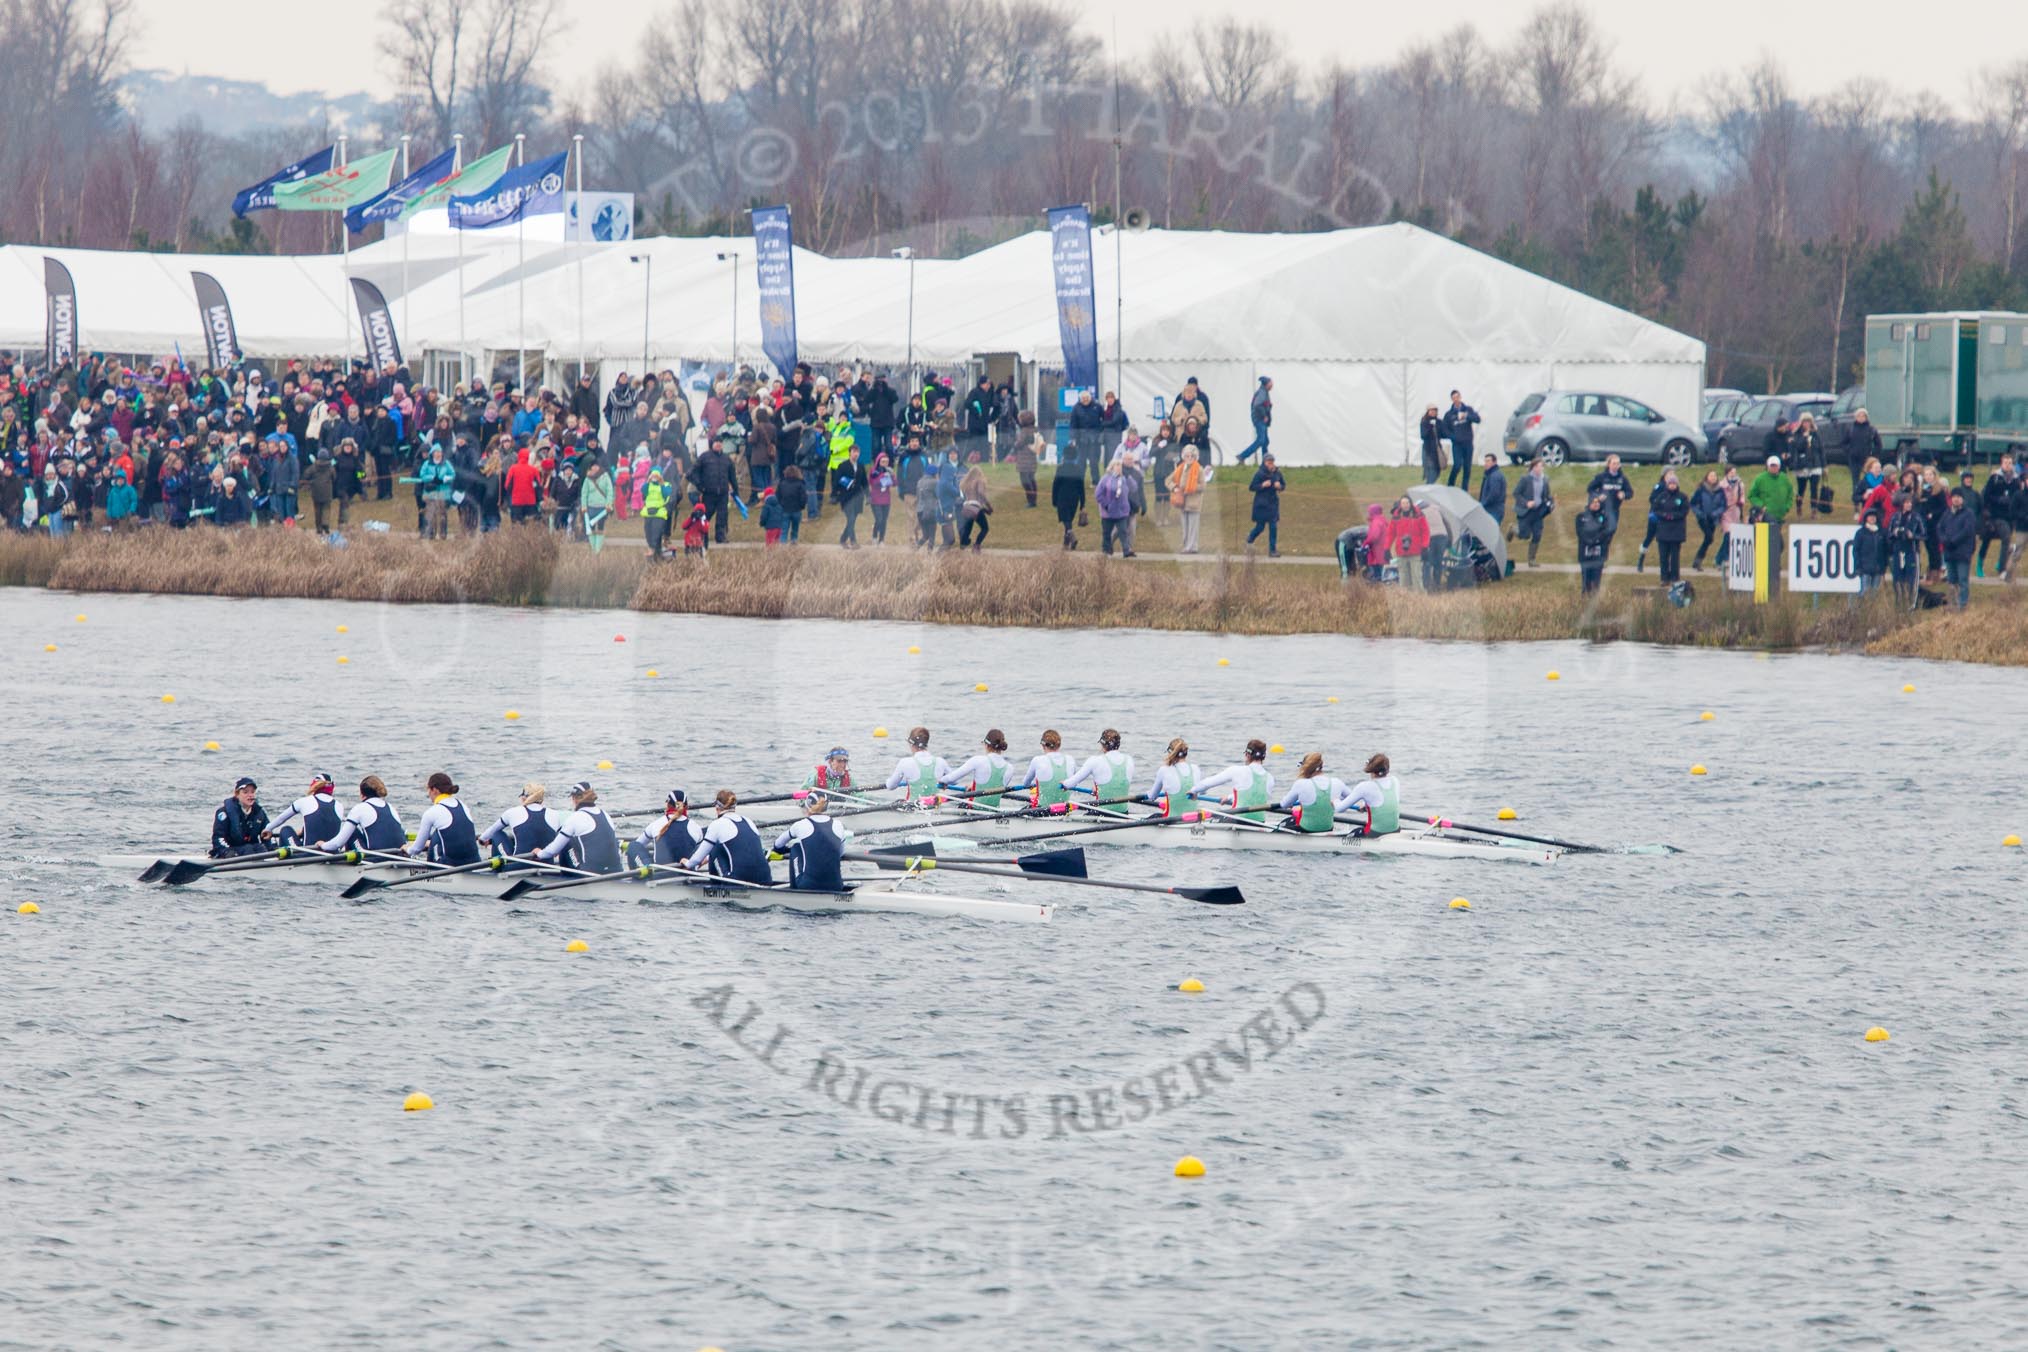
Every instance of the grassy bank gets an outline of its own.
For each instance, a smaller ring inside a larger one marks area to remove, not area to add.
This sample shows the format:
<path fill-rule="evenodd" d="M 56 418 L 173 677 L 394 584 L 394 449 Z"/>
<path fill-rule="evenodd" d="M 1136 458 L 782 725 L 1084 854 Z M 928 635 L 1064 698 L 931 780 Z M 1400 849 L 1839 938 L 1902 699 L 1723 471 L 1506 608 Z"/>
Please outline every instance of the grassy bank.
<path fill-rule="evenodd" d="M 1617 640 L 1768 650 L 1816 648 L 2028 666 L 2028 602 L 2012 590 L 1982 597 L 1968 614 L 1903 612 L 1880 598 L 1863 605 L 1828 598 L 1815 610 L 1801 597 L 1758 607 L 1708 585 L 1690 608 L 1672 609 L 1632 578 L 1612 578 L 1598 598 L 1581 598 L 1568 574 L 1527 575 L 1475 592 L 1433 594 L 1340 581 L 1331 567 L 1255 567 L 1241 560 L 1214 560 L 1189 566 L 1111 561 L 1085 553 L 1024 557 L 954 553 L 723 550 L 705 558 L 652 563 L 637 549 L 616 549 L 597 556 L 542 529 L 526 528 L 438 544 L 361 532 L 340 549 L 298 531 L 153 531 L 55 541 L 12 535 L 0 537 L 0 584 L 84 591 L 598 608 L 770 618 L 814 617 L 1058 628 L 1130 627 L 1260 634 L 1330 633 L 1468 641 Z"/>

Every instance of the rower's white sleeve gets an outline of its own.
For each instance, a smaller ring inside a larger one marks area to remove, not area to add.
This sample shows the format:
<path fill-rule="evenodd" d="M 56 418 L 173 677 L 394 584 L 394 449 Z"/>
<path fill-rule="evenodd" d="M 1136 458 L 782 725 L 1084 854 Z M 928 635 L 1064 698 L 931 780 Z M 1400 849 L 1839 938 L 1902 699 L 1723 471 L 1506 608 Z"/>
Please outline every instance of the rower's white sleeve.
<path fill-rule="evenodd" d="M 1089 758 L 1067 779 L 1063 781 L 1063 787 L 1070 790 L 1088 783 L 1096 784 L 1104 769 L 1103 756 L 1094 756 Z"/>
<path fill-rule="evenodd" d="M 771 848 L 774 853 L 786 852 L 795 839 L 802 835 L 808 835 L 812 829 L 806 819 L 793 822 L 779 834 Z"/>
<path fill-rule="evenodd" d="M 450 811 L 437 803 L 432 803 L 419 820 L 415 840 L 406 847 L 406 854 L 413 857 L 424 854 L 438 831 L 449 825 L 452 819 Z"/>
<path fill-rule="evenodd" d="M 1022 778 L 1010 788 L 1017 789 L 1033 787 L 1040 782 L 1046 757 L 1039 755 L 1032 757 Z"/>
<path fill-rule="evenodd" d="M 550 842 L 536 851 L 535 858 L 545 861 L 552 861 L 560 857 L 574 841 L 594 830 L 594 824 L 588 813 L 576 809 L 564 822 Z"/>
<path fill-rule="evenodd" d="M 914 765 L 913 756 L 897 762 L 896 766 L 887 778 L 884 787 L 890 790 L 903 787 L 911 782 Z"/>
<path fill-rule="evenodd" d="M 708 860 L 712 844 L 732 839 L 736 834 L 736 829 L 728 819 L 720 817 L 714 820 L 704 833 L 697 848 L 687 862 L 687 867 L 701 868 Z"/>
<path fill-rule="evenodd" d="M 506 819 L 506 815 L 504 811 L 493 824 L 480 833 L 477 838 L 480 844 L 492 844 L 497 838 L 503 842 L 511 839 L 511 828 Z"/>
<path fill-rule="evenodd" d="M 1334 806 L 1341 812 L 1353 809 L 1364 808 L 1369 810 L 1379 808 L 1384 800 L 1378 785 L 1370 779 L 1361 781 L 1358 785 L 1347 789 L 1342 799 L 1334 795 Z"/>
<path fill-rule="evenodd" d="M 1198 783 L 1196 787 L 1196 793 L 1201 796 L 1208 795 L 1221 788 L 1236 788 L 1240 782 L 1240 777 L 1243 772 L 1242 767 L 1233 766 L 1226 769 Z"/>
<path fill-rule="evenodd" d="M 1313 781 L 1300 779 L 1291 785 L 1288 791 L 1278 804 L 1284 809 L 1291 809 L 1308 805 L 1308 801 L 1315 799 Z M 1312 785 L 1311 799 L 1306 801 L 1303 792 L 1305 785 Z"/>
<path fill-rule="evenodd" d="M 372 823 L 375 811 L 367 804 L 362 801 L 348 812 L 342 822 L 339 832 L 329 840 L 318 844 L 316 848 L 326 852 L 336 853 L 343 850 L 355 836 L 363 837 L 364 828 Z"/>
<path fill-rule="evenodd" d="M 982 753 L 973 755 L 954 770 L 945 770 L 941 762 L 939 763 L 940 781 L 947 785 L 975 785 L 990 774 L 991 766 L 987 755 Z"/>
<path fill-rule="evenodd" d="M 1357 801 L 1358 790 L 1338 779 L 1332 779 L 1331 784 L 1331 800 L 1334 812 L 1343 812 Z M 1362 783 L 1361 788 L 1370 787 Z"/>
<path fill-rule="evenodd" d="M 307 796 L 293 801 L 280 819 L 270 823 L 267 829 L 271 834 L 278 835 L 285 828 L 295 828 L 299 830 L 304 826 L 310 813 L 316 810 L 317 805 L 314 796 Z"/>

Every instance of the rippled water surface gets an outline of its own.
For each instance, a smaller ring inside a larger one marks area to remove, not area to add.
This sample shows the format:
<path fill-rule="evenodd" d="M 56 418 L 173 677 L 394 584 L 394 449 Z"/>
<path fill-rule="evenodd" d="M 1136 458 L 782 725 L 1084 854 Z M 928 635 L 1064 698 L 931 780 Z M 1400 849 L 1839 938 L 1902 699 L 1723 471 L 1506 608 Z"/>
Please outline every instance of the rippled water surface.
<path fill-rule="evenodd" d="M 61 595 L 2 591 L 0 786 L 11 820 L 0 920 L 0 1347 L 865 1348 L 2006 1347 L 2028 1342 L 2023 902 L 2023 754 L 2028 682 L 2017 672 L 1812 656 L 1008 631 Z M 836 740 L 880 770 L 919 721 L 955 761 L 991 725 L 1023 751 L 1051 724 L 1077 749 L 1114 724 L 1144 766 L 1177 731 L 1214 767 L 1256 735 L 1352 765 L 1387 748 L 1417 808 L 1485 822 L 1504 804 L 1548 834 L 1684 852 L 1570 857 L 1553 868 L 1090 848 L 1095 876 L 1244 884 L 1246 907 L 943 876 L 938 887 L 1059 902 L 1051 926 L 392 894 L 358 905 L 310 883 L 216 879 L 171 893 L 97 859 L 201 846 L 210 810 L 244 771 L 277 806 L 322 767 L 344 784 L 380 772 L 413 823 L 421 778 L 446 767 L 490 816 L 525 778 L 598 780 L 609 807 L 649 806 L 669 787 L 779 787 Z M 1171 1177 L 1182 1154 L 1204 1159 L 1205 1178 Z"/>

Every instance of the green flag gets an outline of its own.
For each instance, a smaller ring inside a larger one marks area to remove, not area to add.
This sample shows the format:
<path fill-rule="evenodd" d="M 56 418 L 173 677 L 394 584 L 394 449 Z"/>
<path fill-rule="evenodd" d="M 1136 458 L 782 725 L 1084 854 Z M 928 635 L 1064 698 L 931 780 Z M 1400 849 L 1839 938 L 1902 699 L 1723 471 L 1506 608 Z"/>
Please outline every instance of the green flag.
<path fill-rule="evenodd" d="M 513 147 L 509 144 L 470 162 L 458 172 L 441 181 L 412 200 L 401 212 L 398 219 L 406 220 L 421 211 L 444 206 L 452 195 L 468 195 L 482 191 L 493 184 L 508 167 Z"/>
<path fill-rule="evenodd" d="M 274 190 L 275 208 L 284 211 L 342 211 L 369 201 L 386 191 L 396 164 L 398 151 L 392 149 L 361 158 L 298 182 L 279 186 Z"/>

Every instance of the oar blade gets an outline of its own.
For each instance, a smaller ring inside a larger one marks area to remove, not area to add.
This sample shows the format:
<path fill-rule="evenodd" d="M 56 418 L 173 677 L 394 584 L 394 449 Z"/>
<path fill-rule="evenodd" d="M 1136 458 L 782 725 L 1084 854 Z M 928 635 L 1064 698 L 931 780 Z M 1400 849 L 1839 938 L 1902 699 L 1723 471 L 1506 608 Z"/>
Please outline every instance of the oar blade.
<path fill-rule="evenodd" d="M 935 844 L 929 840 L 914 844 L 903 844 L 871 847 L 866 853 L 907 858 L 936 858 Z"/>
<path fill-rule="evenodd" d="M 1176 894 L 1197 902 L 1216 905 L 1244 905 L 1245 899 L 1240 888 L 1236 886 L 1215 886 L 1211 887 L 1177 887 L 1172 889 Z"/>
<path fill-rule="evenodd" d="M 353 900 L 389 885 L 384 880 L 361 876 L 341 892 L 340 899 Z"/>
<path fill-rule="evenodd" d="M 1014 861 L 1024 873 L 1039 875 L 1082 879 L 1088 877 L 1084 851 L 1077 846 L 1021 856 Z"/>
<path fill-rule="evenodd" d="M 212 865 L 185 860 L 174 863 L 160 879 L 164 884 L 172 887 L 184 885 L 204 876 L 211 871 Z"/>
<path fill-rule="evenodd" d="M 158 858 L 138 876 L 138 881 L 146 883 L 156 883 L 173 868 L 175 861 Z"/>
<path fill-rule="evenodd" d="M 542 884 L 533 877 L 524 877 L 509 885 L 497 898 L 502 901 L 513 901 L 533 891 L 541 890 Z"/>

